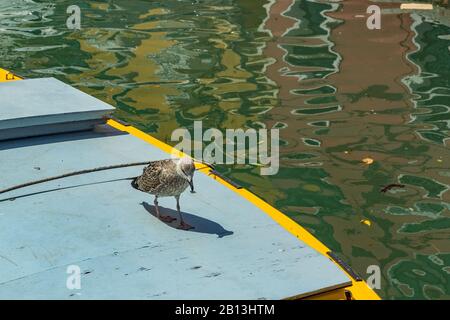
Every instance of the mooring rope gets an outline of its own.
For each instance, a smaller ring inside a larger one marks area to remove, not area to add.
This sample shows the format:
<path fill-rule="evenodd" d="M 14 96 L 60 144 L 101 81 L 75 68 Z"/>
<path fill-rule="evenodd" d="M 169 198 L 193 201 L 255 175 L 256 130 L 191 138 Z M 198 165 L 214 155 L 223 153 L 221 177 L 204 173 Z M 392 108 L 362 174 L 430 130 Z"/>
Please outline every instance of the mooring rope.
<path fill-rule="evenodd" d="M 33 185 L 51 181 L 77 175 L 101 171 L 126 167 L 145 165 L 150 164 L 150 161 L 144 162 L 129 163 L 123 164 L 100 167 L 78 171 L 76 171 L 60 175 L 42 179 L 38 180 L 32 181 L 0 190 L 0 194 L 15 190 Z"/>
<path fill-rule="evenodd" d="M 100 167 L 71 172 L 64 174 L 50 177 L 21 184 L 4 189 L 0 190 L 0 194 L 1 194 L 26 187 L 42 183 L 64 178 L 72 176 L 84 174 L 101 171 L 114 169 L 135 166 L 147 165 L 154 161 L 148 161 L 144 162 L 127 163 L 123 164 Z M 196 168 L 196 170 L 207 168 L 215 168 L 211 164 L 201 161 L 195 160 L 193 161 L 205 164 L 205 167 Z M 133 178 L 128 178 L 131 179 Z"/>

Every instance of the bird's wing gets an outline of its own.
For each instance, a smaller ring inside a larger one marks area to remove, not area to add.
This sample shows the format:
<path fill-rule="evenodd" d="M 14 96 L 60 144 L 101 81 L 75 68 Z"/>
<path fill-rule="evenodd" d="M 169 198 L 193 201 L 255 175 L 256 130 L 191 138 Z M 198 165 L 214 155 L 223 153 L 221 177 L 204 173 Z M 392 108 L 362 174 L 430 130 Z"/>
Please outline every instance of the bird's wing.
<path fill-rule="evenodd" d="M 175 163 L 171 160 L 168 160 L 168 162 L 164 162 L 162 166 L 161 170 L 159 173 L 159 180 L 162 185 L 166 183 L 168 183 L 178 176 Z"/>
<path fill-rule="evenodd" d="M 140 190 L 148 192 L 155 191 L 160 187 L 165 185 L 168 180 L 172 177 L 175 168 L 170 168 L 175 165 L 173 164 L 172 160 L 164 160 L 160 161 L 151 162 L 148 166 L 144 168 L 143 173 L 137 180 L 138 185 Z"/>

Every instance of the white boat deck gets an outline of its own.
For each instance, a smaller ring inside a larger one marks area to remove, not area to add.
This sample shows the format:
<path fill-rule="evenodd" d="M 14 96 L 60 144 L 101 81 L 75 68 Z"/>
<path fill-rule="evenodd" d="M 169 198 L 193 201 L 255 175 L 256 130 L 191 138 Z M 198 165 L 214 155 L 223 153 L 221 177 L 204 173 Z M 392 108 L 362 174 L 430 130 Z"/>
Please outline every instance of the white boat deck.
<path fill-rule="evenodd" d="M 192 194 L 187 191 L 181 196 L 181 206 L 186 222 L 194 226 L 194 230 L 184 231 L 159 221 L 154 215 L 153 197 L 132 188 L 128 178 L 139 175 L 144 167 L 130 167 L 75 176 L 32 186 L 0 195 L 0 295 L 0 299 L 251 299 L 281 299 L 345 286 L 351 283 L 347 275 L 326 257 L 320 254 L 282 228 L 264 212 L 232 190 L 204 174 L 197 172 L 194 178 L 196 193 Z M 124 163 L 169 158 L 168 154 L 131 135 L 87 131 L 0 141 L 0 189 L 26 182 L 74 171 Z M 67 269 L 71 264 L 81 267 L 81 290 L 71 290 L 66 287 Z M 175 198 L 161 198 L 162 213 L 176 216 Z"/>

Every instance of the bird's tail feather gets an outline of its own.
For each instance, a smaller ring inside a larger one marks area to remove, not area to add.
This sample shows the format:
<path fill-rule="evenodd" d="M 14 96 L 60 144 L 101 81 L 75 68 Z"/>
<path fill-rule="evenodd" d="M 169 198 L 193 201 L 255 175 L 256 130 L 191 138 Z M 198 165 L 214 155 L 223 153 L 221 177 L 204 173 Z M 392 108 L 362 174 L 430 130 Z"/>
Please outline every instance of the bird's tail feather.
<path fill-rule="evenodd" d="M 137 181 L 139 177 L 135 177 L 132 181 L 131 183 L 132 187 L 138 190 L 139 190 L 139 187 Z"/>

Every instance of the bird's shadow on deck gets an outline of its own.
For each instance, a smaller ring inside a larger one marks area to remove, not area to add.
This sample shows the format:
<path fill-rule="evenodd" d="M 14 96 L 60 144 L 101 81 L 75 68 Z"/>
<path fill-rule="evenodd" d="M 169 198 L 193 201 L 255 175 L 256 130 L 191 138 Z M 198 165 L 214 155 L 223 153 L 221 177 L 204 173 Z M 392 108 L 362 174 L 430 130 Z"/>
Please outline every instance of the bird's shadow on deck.
<path fill-rule="evenodd" d="M 205 218 L 200 217 L 196 215 L 188 213 L 181 211 L 184 221 L 189 224 L 195 228 L 188 230 L 190 232 L 194 232 L 212 234 L 216 234 L 220 238 L 231 235 L 235 232 L 226 230 L 219 224 L 215 222 Z M 160 211 L 161 215 L 165 216 L 169 216 L 177 219 L 170 223 L 160 222 L 165 224 L 173 228 L 177 228 L 179 221 L 179 216 L 177 211 L 172 209 L 161 206 L 158 206 Z M 149 213 L 157 219 L 155 207 L 146 202 L 142 202 L 141 204 L 146 210 Z"/>

